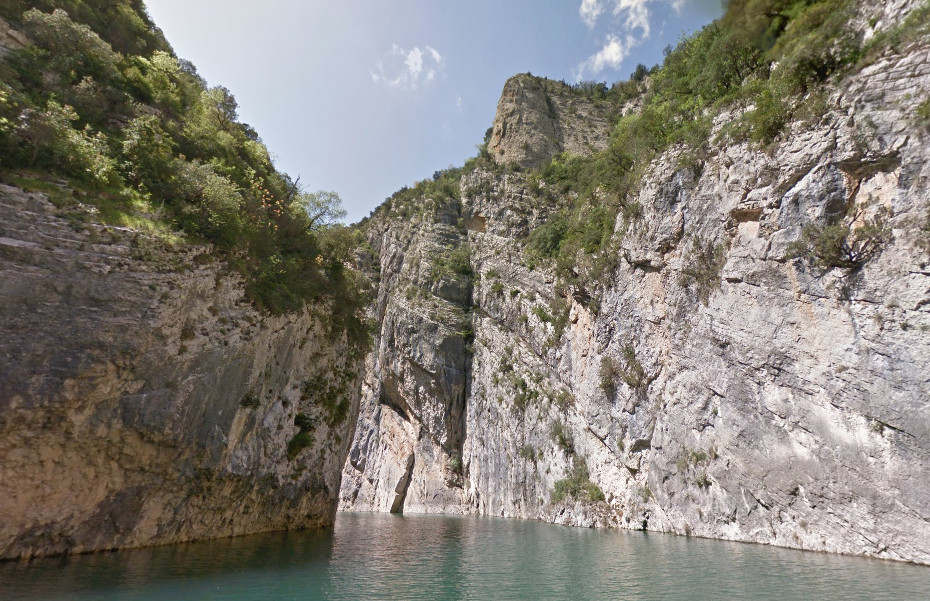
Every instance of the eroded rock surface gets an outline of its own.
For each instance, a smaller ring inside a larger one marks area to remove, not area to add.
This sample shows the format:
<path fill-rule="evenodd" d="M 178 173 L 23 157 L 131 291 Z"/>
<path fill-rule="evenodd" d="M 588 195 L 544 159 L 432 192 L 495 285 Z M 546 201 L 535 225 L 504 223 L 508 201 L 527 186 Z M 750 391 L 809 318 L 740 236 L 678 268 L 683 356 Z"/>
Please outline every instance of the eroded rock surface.
<path fill-rule="evenodd" d="M 488 149 L 495 161 L 503 165 L 516 164 L 525 167 L 536 167 L 546 164 L 556 155 L 562 152 L 585 155 L 606 149 L 610 131 L 609 121 L 610 105 L 605 102 L 596 102 L 573 93 L 564 83 L 538 78 L 525 74 L 512 77 L 506 83 L 498 105 Z"/>
<path fill-rule="evenodd" d="M 827 101 L 828 111 L 817 123 L 794 123 L 779 146 L 762 150 L 748 143 L 717 143 L 700 169 L 674 148 L 651 166 L 638 194 L 643 216 L 615 226 L 623 238 L 608 278 L 590 290 L 554 289 L 555 277 L 544 267 L 529 268 L 523 251 L 528 233 L 545 220 L 552 206 L 524 173 L 472 171 L 461 179 L 461 201 L 422 198 L 421 211 L 403 222 L 377 215 L 367 231 L 377 259 L 379 347 L 368 359 L 361 418 L 344 476 L 340 505 L 343 509 L 481 514 L 540 519 L 567 524 L 634 528 L 930 563 L 930 321 L 930 136 L 913 118 L 913 99 L 930 95 L 930 46 L 919 44 L 883 58 L 839 83 Z M 892 235 L 860 272 L 819 271 L 787 252 L 805 224 L 853 208 L 887 212 Z M 570 147 L 561 141 L 542 86 L 523 76 L 507 83 L 489 147 L 499 162 L 532 166 Z M 606 497 L 602 502 L 551 501 L 557 483 L 577 471 L 581 465 Z M 474 275 L 442 276 L 436 266 L 451 249 L 468 244 Z M 708 286 L 689 278 L 703 257 L 720 257 Z M 591 140 L 606 140 L 606 121 L 591 119 Z M 616 367 L 609 386 L 603 382 L 605 360 Z M 733 115 L 717 121 L 714 135 Z"/>
<path fill-rule="evenodd" d="M 270 317 L 257 313 L 244 297 L 241 279 L 205 247 L 166 248 L 160 241 L 132 231 L 93 224 L 93 215 L 57 209 L 43 196 L 0 185 L 0 321 L 3 333 L 0 351 L 0 559 L 130 547 L 330 524 L 334 517 L 341 472 L 356 421 L 361 360 L 314 315 Z M 289 445 L 300 429 L 294 422 L 299 412 L 304 414 L 305 447 Z"/>

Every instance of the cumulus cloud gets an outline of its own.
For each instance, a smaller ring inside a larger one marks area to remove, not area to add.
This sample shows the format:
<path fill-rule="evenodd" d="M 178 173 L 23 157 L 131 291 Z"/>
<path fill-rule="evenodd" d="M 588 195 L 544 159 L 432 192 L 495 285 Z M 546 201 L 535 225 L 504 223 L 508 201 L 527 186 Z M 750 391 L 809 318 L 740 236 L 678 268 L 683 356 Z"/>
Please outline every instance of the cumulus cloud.
<path fill-rule="evenodd" d="M 579 13 L 582 19 L 589 28 L 593 27 L 596 23 L 603 10 L 603 6 L 599 0 L 583 0 L 579 9 Z"/>
<path fill-rule="evenodd" d="M 417 46 L 407 50 L 394 43 L 391 49 L 386 55 L 376 62 L 374 69 L 369 72 L 373 82 L 391 87 L 408 90 L 416 89 L 419 85 L 433 81 L 436 77 L 443 63 L 443 56 L 434 48 L 427 45 L 422 49 Z"/>
<path fill-rule="evenodd" d="M 423 69 L 423 56 L 422 52 L 418 47 L 414 47 L 406 56 L 405 63 L 409 74 L 413 80 L 418 79 Z"/>
<path fill-rule="evenodd" d="M 638 45 L 639 41 L 632 36 L 627 36 L 623 39 L 609 33 L 601 49 L 579 65 L 575 72 L 577 80 L 581 80 L 587 72 L 596 76 L 606 68 L 619 69 L 623 61 L 634 46 Z"/>
<path fill-rule="evenodd" d="M 583 22 L 590 28 L 594 28 L 600 21 L 605 12 L 605 7 L 609 7 L 610 16 L 608 26 L 611 31 L 607 33 L 598 51 L 579 64 L 574 73 L 579 81 L 586 76 L 598 76 L 605 68 L 618 69 L 632 50 L 651 36 L 651 6 L 658 4 L 664 4 L 672 7 L 676 12 L 680 11 L 688 0 L 582 0 L 579 9 L 579 14 Z"/>
<path fill-rule="evenodd" d="M 629 31 L 640 30 L 641 34 L 644 38 L 648 38 L 650 34 L 650 16 L 649 5 L 661 0 L 614 0 L 613 16 L 624 19 L 624 28 Z"/>

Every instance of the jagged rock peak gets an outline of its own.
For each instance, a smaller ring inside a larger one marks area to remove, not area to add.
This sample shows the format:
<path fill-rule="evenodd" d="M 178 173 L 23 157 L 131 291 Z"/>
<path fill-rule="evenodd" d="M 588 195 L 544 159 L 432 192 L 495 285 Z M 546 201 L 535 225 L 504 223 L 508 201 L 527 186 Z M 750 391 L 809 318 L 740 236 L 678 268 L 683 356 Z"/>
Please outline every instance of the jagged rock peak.
<path fill-rule="evenodd" d="M 510 78 L 505 84 L 498 104 L 488 150 L 498 164 L 517 164 L 523 167 L 538 167 L 562 152 L 585 155 L 606 149 L 611 128 L 608 116 L 613 107 L 610 102 L 590 100 L 564 83 L 527 74 L 520 74 Z"/>

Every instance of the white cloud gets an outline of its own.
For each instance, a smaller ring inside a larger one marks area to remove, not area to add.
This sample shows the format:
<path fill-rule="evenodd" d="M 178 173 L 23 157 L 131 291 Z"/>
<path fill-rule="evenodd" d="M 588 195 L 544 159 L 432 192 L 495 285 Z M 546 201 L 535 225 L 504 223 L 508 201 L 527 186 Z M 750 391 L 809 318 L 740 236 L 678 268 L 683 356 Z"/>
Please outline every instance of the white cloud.
<path fill-rule="evenodd" d="M 650 25 L 649 21 L 650 15 L 648 5 L 655 2 L 657 0 L 614 0 L 615 5 L 612 14 L 616 17 L 620 17 L 625 16 L 624 27 L 628 32 L 637 29 L 641 30 L 643 38 L 648 38 L 650 34 Z"/>
<path fill-rule="evenodd" d="M 602 48 L 577 67 L 575 71 L 576 79 L 580 81 L 587 74 L 597 75 L 606 68 L 619 69 L 623 61 L 634 46 L 638 45 L 639 41 L 631 35 L 623 39 L 609 33 Z"/>
<path fill-rule="evenodd" d="M 423 69 L 423 53 L 418 47 L 414 47 L 406 56 L 405 63 L 407 67 L 410 77 L 414 80 L 418 79 Z"/>
<path fill-rule="evenodd" d="M 575 76 L 579 81 L 586 76 L 596 77 L 605 69 L 619 69 L 631 50 L 651 36 L 651 7 L 659 3 L 669 5 L 676 11 L 680 11 L 688 0 L 582 0 L 578 10 L 582 20 L 590 29 L 597 25 L 605 11 L 605 4 L 611 7 L 607 33 L 600 49 L 580 64 L 574 71 Z"/>
<path fill-rule="evenodd" d="M 579 9 L 579 13 L 582 19 L 589 28 L 593 27 L 596 23 L 603 10 L 603 8 L 599 0 L 583 0 Z"/>
<path fill-rule="evenodd" d="M 442 64 L 443 58 L 439 52 L 430 46 L 424 46 L 425 51 L 416 46 L 409 50 L 405 49 L 394 43 L 389 52 L 375 63 L 375 67 L 370 73 L 371 78 L 374 83 L 407 90 L 414 90 L 421 84 L 433 81 L 439 73 L 439 68 Z"/>

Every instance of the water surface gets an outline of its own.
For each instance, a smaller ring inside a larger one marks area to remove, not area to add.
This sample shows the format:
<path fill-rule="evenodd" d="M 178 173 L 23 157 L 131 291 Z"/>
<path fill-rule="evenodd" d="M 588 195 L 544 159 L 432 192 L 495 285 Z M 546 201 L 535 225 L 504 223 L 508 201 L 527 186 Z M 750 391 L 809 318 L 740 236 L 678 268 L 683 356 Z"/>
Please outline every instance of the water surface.
<path fill-rule="evenodd" d="M 905 564 L 650 533 L 577 529 L 532 522 L 491 518 L 339 514 L 333 531 L 280 533 L 139 550 L 0 564 L 0 600 L 134 601 L 211 600 L 221 601 L 312 600 L 546 600 L 550 599 L 681 600 L 755 599 L 766 600 L 930 600 L 930 568 Z"/>

